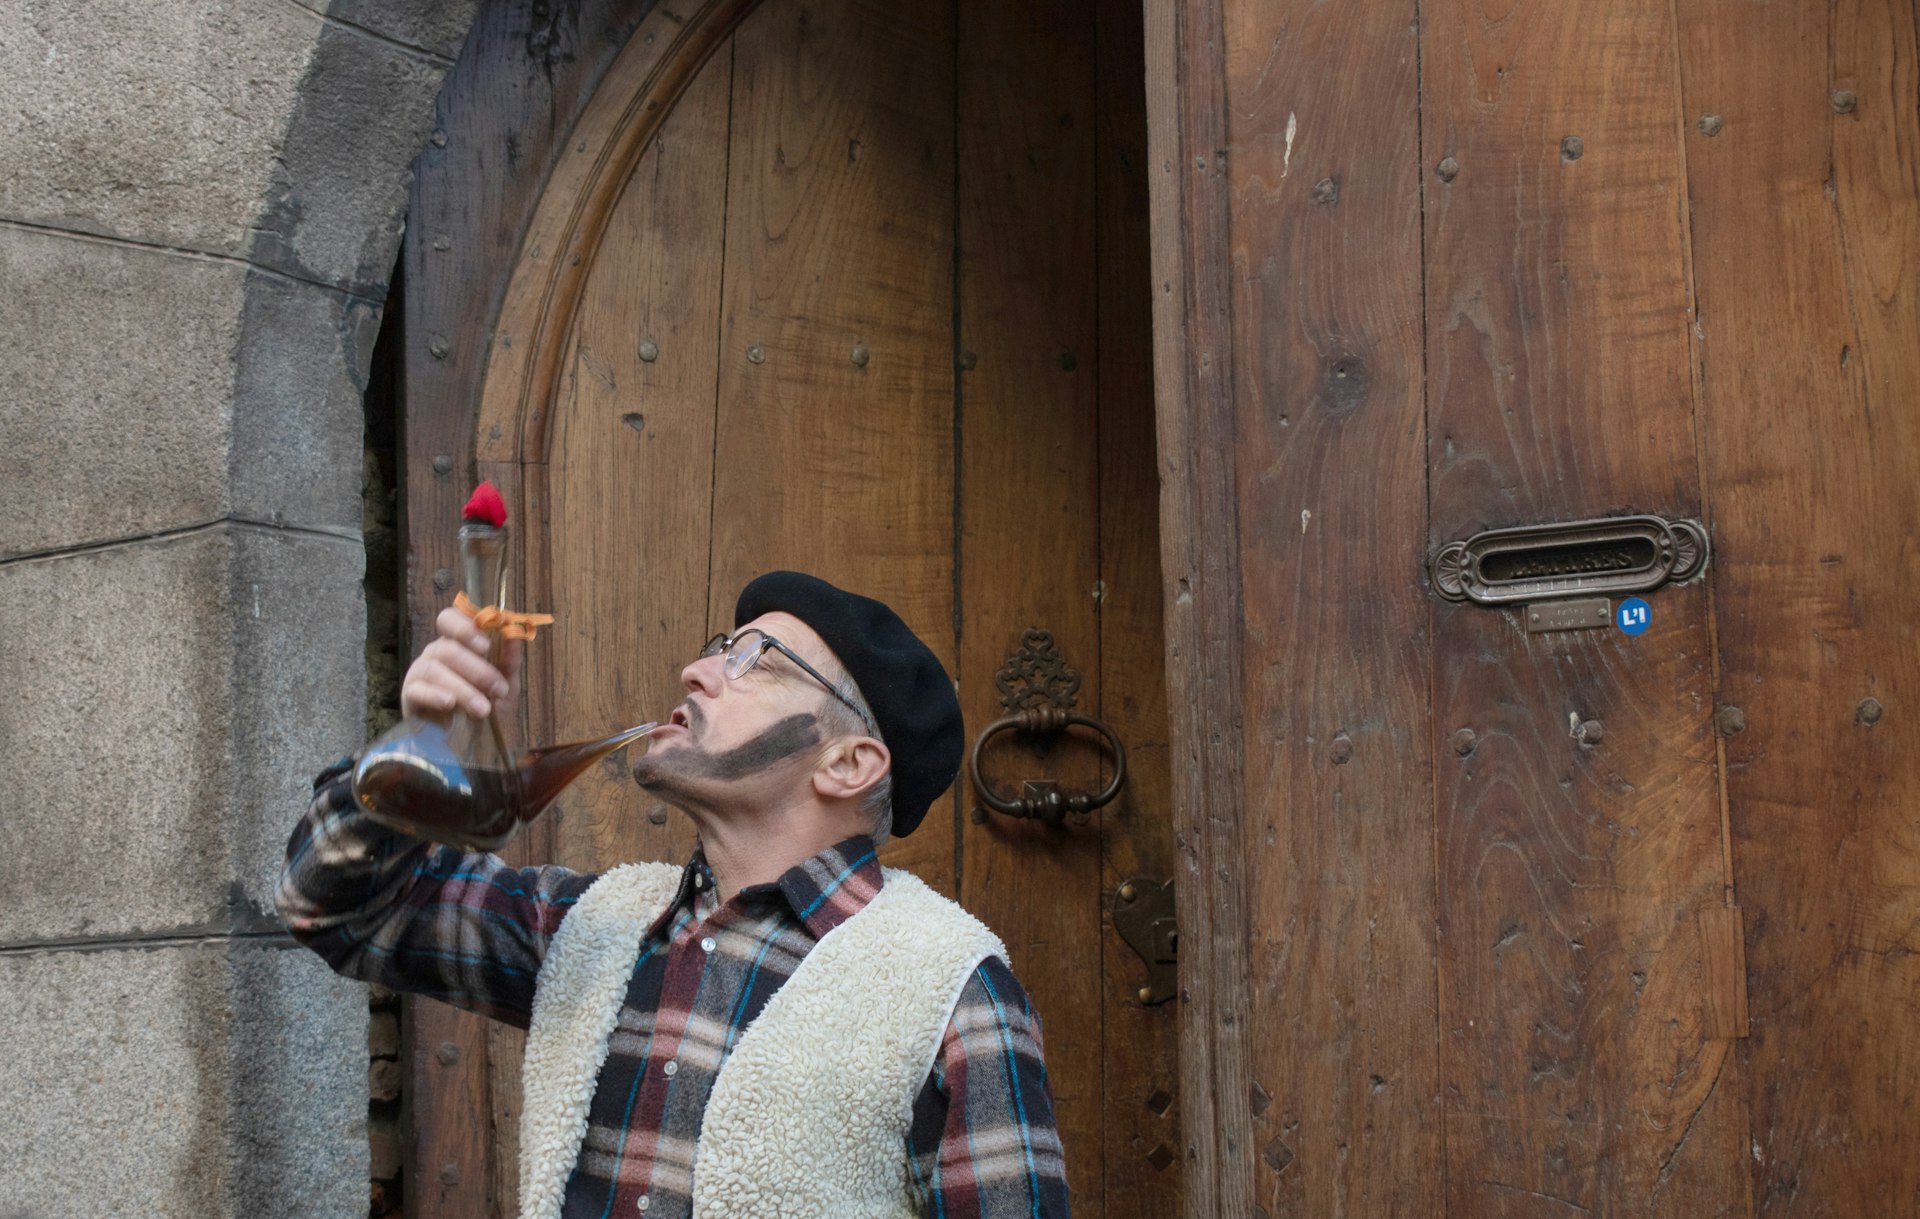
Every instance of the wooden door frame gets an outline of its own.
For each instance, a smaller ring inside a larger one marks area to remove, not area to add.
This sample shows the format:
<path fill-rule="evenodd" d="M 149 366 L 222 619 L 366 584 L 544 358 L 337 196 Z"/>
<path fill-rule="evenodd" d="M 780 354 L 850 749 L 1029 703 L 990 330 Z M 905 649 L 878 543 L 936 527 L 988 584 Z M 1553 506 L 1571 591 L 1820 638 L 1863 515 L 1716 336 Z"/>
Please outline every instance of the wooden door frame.
<path fill-rule="evenodd" d="M 1253 1214 L 1249 1033 L 1251 963 L 1246 865 L 1240 842 L 1244 789 L 1242 586 L 1236 478 L 1230 264 L 1215 253 L 1228 247 L 1227 125 L 1222 10 L 1216 0 L 1144 0 L 1152 274 L 1155 411 L 1162 478 L 1160 516 L 1166 667 L 1180 937 L 1180 1078 L 1186 1163 L 1184 1213 L 1192 1219 Z"/>

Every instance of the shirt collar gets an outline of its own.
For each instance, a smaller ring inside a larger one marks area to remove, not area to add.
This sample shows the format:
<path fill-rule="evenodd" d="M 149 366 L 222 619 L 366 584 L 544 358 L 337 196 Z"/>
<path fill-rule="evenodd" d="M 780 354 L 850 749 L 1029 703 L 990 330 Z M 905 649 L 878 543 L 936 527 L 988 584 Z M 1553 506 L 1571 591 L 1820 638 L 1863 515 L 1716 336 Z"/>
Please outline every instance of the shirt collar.
<path fill-rule="evenodd" d="M 872 838 L 863 834 L 843 840 L 789 869 L 775 882 L 744 888 L 737 897 L 750 904 L 771 900 L 783 901 L 817 941 L 863 908 L 880 890 L 885 880 Z M 694 900 L 697 894 L 713 892 L 714 880 L 703 851 L 696 849 L 684 872 L 674 906 Z"/>

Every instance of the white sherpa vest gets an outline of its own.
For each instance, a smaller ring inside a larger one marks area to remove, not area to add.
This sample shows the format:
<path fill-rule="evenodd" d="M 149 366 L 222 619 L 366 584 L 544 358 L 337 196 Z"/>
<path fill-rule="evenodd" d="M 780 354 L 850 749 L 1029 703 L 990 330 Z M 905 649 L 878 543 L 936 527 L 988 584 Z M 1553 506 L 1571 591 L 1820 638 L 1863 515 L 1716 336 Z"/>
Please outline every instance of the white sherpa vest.
<path fill-rule="evenodd" d="M 887 868 L 881 891 L 867 906 L 823 937 L 740 1037 L 714 1084 L 696 1149 L 693 1208 L 696 1219 L 828 1215 L 858 1219 L 911 1215 L 904 1156 L 914 1102 L 928 1076 L 964 984 L 987 956 L 1007 957 L 1004 946 L 983 924 L 909 873 Z M 539 974 L 525 1056 L 520 1171 L 521 1219 L 556 1219 L 586 1131 L 589 1106 L 644 935 L 678 890 L 681 868 L 666 864 L 632 864 L 613 869 L 593 884 L 563 920 Z"/>

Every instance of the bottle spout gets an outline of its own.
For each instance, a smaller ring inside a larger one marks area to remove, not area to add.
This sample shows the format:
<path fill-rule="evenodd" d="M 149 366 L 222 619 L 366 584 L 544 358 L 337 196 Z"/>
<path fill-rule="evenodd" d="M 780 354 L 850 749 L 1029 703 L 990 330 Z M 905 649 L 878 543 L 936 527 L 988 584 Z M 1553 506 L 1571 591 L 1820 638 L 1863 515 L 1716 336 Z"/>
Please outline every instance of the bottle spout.
<path fill-rule="evenodd" d="M 611 743 L 611 750 L 616 750 L 637 741 L 653 732 L 661 726 L 659 722 L 647 722 L 616 734 L 608 739 Z"/>
<path fill-rule="evenodd" d="M 520 815 L 522 820 L 530 820 L 540 812 L 568 785 L 594 763 L 649 734 L 660 726 L 658 722 L 648 722 L 601 739 L 545 747 L 530 751 L 519 771 L 524 796 Z"/>

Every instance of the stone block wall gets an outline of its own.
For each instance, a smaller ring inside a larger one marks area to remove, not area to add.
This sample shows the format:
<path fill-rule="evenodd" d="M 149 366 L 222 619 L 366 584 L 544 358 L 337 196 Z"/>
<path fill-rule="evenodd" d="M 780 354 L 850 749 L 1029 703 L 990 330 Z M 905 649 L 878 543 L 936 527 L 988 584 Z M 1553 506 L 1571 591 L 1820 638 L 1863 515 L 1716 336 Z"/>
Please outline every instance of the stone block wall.
<path fill-rule="evenodd" d="M 0 1218 L 360 1216 L 368 1213 L 367 996 L 286 939 L 269 910 L 272 880 L 311 773 L 363 739 L 366 701 L 361 396 L 400 233 L 409 164 L 432 130 L 434 97 L 478 0 L 21 0 L 0 24 L 0 424 L 0 818 L 0 1001 L 10 1018 L 0 1082 Z"/>

